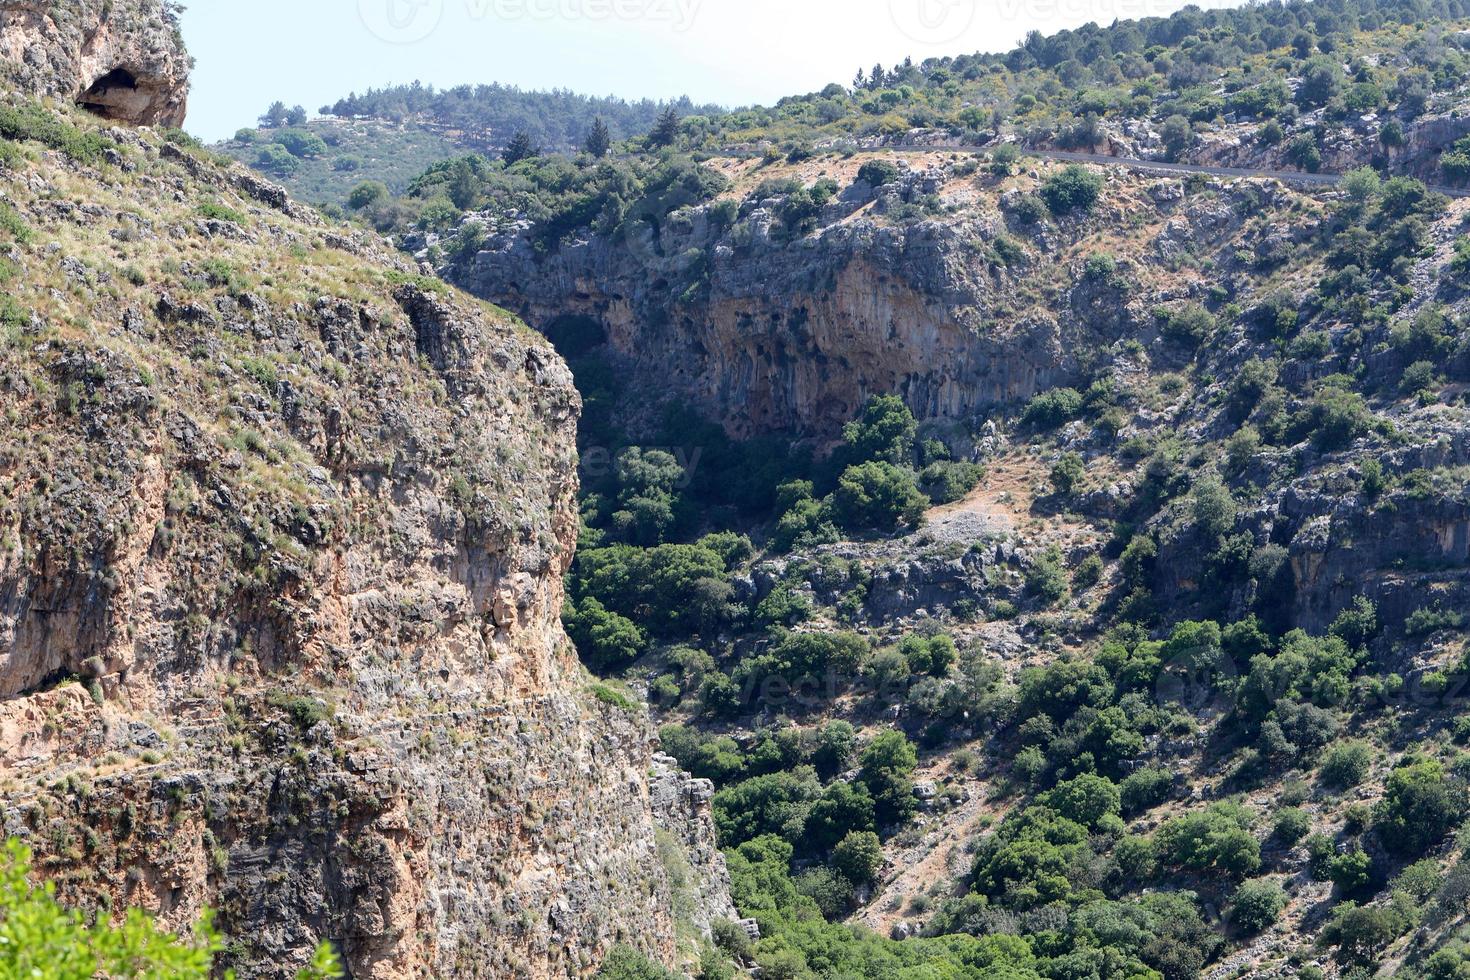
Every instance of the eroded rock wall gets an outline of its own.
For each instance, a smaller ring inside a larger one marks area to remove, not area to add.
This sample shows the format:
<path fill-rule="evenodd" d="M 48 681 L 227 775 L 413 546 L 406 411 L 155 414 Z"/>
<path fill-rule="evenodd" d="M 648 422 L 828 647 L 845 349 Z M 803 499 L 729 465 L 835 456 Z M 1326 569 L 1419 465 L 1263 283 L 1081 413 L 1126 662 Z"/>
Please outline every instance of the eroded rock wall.
<path fill-rule="evenodd" d="M 78 101 L 103 117 L 135 125 L 181 126 L 185 118 L 191 61 L 182 44 L 172 0 L 0 0 L 0 65 L 12 87 L 28 94 Z"/>
<path fill-rule="evenodd" d="M 971 262 L 965 242 L 993 238 L 1003 224 L 998 213 L 968 215 L 962 220 L 894 226 L 862 216 L 829 224 L 815 235 L 786 242 L 774 230 L 771 212 L 746 205 L 745 236 L 728 235 L 698 215 L 682 228 L 670 222 L 657 240 L 587 237 L 543 255 L 526 238 L 507 233 L 448 274 L 468 290 L 519 312 L 532 324 L 553 331 L 559 317 L 588 317 L 602 326 L 611 344 L 652 385 L 676 388 L 740 436 L 782 431 L 831 437 L 872 394 L 899 392 L 921 418 L 963 419 L 1058 384 L 1075 375 L 1086 322 L 1014 311 L 1008 298 L 1014 280 Z M 853 210 L 866 201 L 852 200 L 833 208 Z"/>
<path fill-rule="evenodd" d="M 683 861 L 721 878 L 706 803 L 654 804 L 654 737 L 646 716 L 596 699 L 558 621 L 577 528 L 575 431 L 580 407 L 568 370 L 544 339 L 507 316 L 427 279 L 378 240 L 324 224 L 263 181 L 133 129 L 106 130 L 107 152 L 95 161 L 40 151 L 0 168 L 0 190 L 25 230 L 5 244 L 8 310 L 0 355 L 0 703 L 0 832 L 24 838 L 67 902 L 102 910 L 142 906 L 182 929 L 212 905 L 240 977 L 290 977 L 323 938 L 340 948 L 354 977 L 556 977 L 590 974 L 615 942 L 674 963 L 680 931 L 670 868 Z"/>

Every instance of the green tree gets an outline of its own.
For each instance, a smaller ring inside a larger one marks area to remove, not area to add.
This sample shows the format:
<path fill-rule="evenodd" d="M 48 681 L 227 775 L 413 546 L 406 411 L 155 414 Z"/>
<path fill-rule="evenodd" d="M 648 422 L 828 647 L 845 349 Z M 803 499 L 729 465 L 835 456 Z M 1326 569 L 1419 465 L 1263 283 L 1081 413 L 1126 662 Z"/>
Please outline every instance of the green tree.
<path fill-rule="evenodd" d="M 656 147 L 666 147 L 674 145 L 678 138 L 680 129 L 680 120 L 677 110 L 672 106 L 668 106 L 659 116 L 653 128 L 647 138 L 650 145 Z"/>
<path fill-rule="evenodd" d="M 289 110 L 286 116 L 286 125 L 293 127 L 300 127 L 306 125 L 308 118 L 308 114 L 305 108 L 300 105 L 296 105 Z"/>
<path fill-rule="evenodd" d="M 1085 466 L 1081 455 L 1075 452 L 1066 452 L 1053 466 L 1050 473 L 1051 481 L 1057 492 L 1066 497 L 1070 497 L 1085 478 Z"/>
<path fill-rule="evenodd" d="M 1386 782 L 1384 796 L 1378 805 L 1377 830 L 1380 838 L 1388 849 L 1396 854 L 1417 857 L 1438 843 L 1464 818 L 1467 808 L 1466 788 L 1461 780 L 1446 775 L 1440 763 L 1434 759 L 1399 765 L 1391 772 Z"/>
<path fill-rule="evenodd" d="M 875 881 L 883 861 L 883 853 L 878 836 L 870 831 L 853 831 L 845 836 L 834 848 L 832 862 L 835 868 L 849 880 L 857 884 L 870 884 Z"/>
<path fill-rule="evenodd" d="M 832 514 L 839 523 L 848 530 L 868 530 L 895 531 L 900 525 L 917 526 L 928 504 L 928 498 L 919 490 L 913 472 L 886 462 L 867 462 L 848 468 L 841 476 L 831 499 Z"/>
<path fill-rule="evenodd" d="M 896 394 L 868 398 L 856 419 L 844 426 L 843 437 L 858 462 L 881 461 L 900 466 L 909 464 L 913 458 L 918 423 L 908 407 Z"/>
<path fill-rule="evenodd" d="M 1247 936 L 1259 934 L 1276 922 L 1286 903 L 1286 896 L 1280 885 L 1268 878 L 1243 882 L 1232 897 L 1228 915 L 1231 925 L 1240 933 Z"/>
<path fill-rule="evenodd" d="M 378 205 L 387 201 L 391 195 L 387 186 L 380 181 L 364 181 L 356 186 L 349 195 L 348 200 L 349 207 L 354 210 L 361 210 Z"/>
<path fill-rule="evenodd" d="M 1346 789 L 1359 785 L 1367 775 L 1372 762 L 1373 755 L 1372 750 L 1366 743 L 1359 741 L 1348 741 L 1332 747 L 1327 753 L 1320 770 L 1320 776 L 1324 784 L 1339 789 Z"/>
<path fill-rule="evenodd" d="M 1103 184 L 1101 176 L 1078 164 L 1071 164 L 1045 181 L 1040 193 L 1047 206 L 1054 215 L 1060 216 L 1076 211 L 1089 212 L 1100 197 Z"/>
<path fill-rule="evenodd" d="M 1261 864 L 1259 843 L 1249 831 L 1250 815 L 1244 808 L 1234 804 L 1216 803 L 1204 810 L 1175 818 L 1165 823 L 1158 832 L 1157 841 L 1161 855 L 1167 862 L 1193 872 L 1212 872 L 1236 879 L 1243 878 L 1257 870 Z"/>
<path fill-rule="evenodd" d="M 1336 59 L 1323 55 L 1311 58 L 1304 68 L 1301 82 L 1296 94 L 1296 102 L 1304 108 L 1314 108 L 1324 105 L 1342 90 L 1342 72 Z"/>
<path fill-rule="evenodd" d="M 301 165 L 299 159 L 288 151 L 286 147 L 278 143 L 273 142 L 261 147 L 257 154 L 255 166 L 265 172 L 280 176 L 288 175 L 295 172 Z"/>
<path fill-rule="evenodd" d="M 642 630 L 631 620 L 607 609 L 597 598 L 588 596 L 579 604 L 569 603 L 563 617 L 565 627 L 583 660 L 597 670 L 613 671 L 627 665 L 641 655 L 647 644 L 647 639 Z"/>
<path fill-rule="evenodd" d="M 857 179 L 875 188 L 894 182 L 898 177 L 900 172 L 896 163 L 886 159 L 873 159 L 864 162 L 859 168 L 857 175 Z"/>
<path fill-rule="evenodd" d="M 1106 777 L 1091 773 L 1086 773 L 1071 780 L 1060 783 L 1046 795 L 1045 802 L 1061 816 L 1090 828 L 1097 828 L 1106 818 L 1119 816 L 1121 812 L 1121 794 L 1118 786 Z"/>
<path fill-rule="evenodd" d="M 213 957 L 224 948 L 207 915 L 188 939 L 160 930 L 146 914 L 136 908 L 128 910 L 119 926 L 112 926 L 105 917 L 90 925 L 80 912 L 63 908 L 56 900 L 54 885 L 34 886 L 29 879 L 31 853 L 20 842 L 10 839 L 0 854 L 0 977 L 54 980 L 92 980 L 96 977 L 166 977 L 172 980 L 207 980 L 214 975 Z M 324 980 L 342 975 L 338 960 L 327 945 L 316 951 L 312 965 L 297 974 L 297 980 Z"/>
<path fill-rule="evenodd" d="M 289 111 L 283 102 L 277 101 L 272 103 L 268 109 L 258 120 L 263 128 L 282 128 L 288 124 L 289 116 Z"/>
<path fill-rule="evenodd" d="M 1166 119 L 1161 129 L 1161 136 L 1169 161 L 1177 160 L 1185 154 L 1193 144 L 1195 136 L 1192 126 L 1187 118 L 1179 114 L 1175 114 Z"/>
<path fill-rule="evenodd" d="M 530 135 L 524 130 L 519 130 L 514 135 L 502 154 L 502 158 L 508 167 L 528 159 L 539 156 L 541 151 L 534 143 Z"/>
<path fill-rule="evenodd" d="M 611 149 L 612 141 L 611 134 L 608 127 L 601 117 L 596 117 L 583 144 L 584 151 L 595 158 L 600 159 L 605 158 Z"/>
<path fill-rule="evenodd" d="M 895 826 L 907 822 L 916 808 L 910 776 L 917 765 L 917 753 L 912 743 L 901 732 L 890 730 L 879 734 L 862 752 L 858 780 L 866 786 L 874 801 L 875 820 L 880 827 Z"/>

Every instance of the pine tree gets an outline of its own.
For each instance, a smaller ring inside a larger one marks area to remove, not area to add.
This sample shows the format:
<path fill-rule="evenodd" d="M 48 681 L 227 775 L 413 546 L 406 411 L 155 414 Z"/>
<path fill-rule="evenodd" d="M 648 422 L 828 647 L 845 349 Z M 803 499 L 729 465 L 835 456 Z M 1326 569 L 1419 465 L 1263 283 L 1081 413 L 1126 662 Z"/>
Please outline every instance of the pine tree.
<path fill-rule="evenodd" d="M 303 106 L 297 105 L 291 109 L 287 115 L 287 123 L 289 126 L 296 127 L 304 126 L 308 120 L 308 114 L 306 110 Z"/>
<path fill-rule="evenodd" d="M 669 106 L 660 115 L 654 127 L 648 136 L 648 141 L 651 146 L 671 146 L 677 141 L 680 120 L 674 106 Z"/>
<path fill-rule="evenodd" d="M 865 70 L 860 67 L 857 71 L 853 83 L 854 90 L 860 90 L 866 87 L 867 81 Z"/>
<path fill-rule="evenodd" d="M 596 117 L 584 143 L 583 150 L 595 158 L 601 159 L 607 155 L 611 147 L 611 137 L 609 129 L 601 117 Z"/>
<path fill-rule="evenodd" d="M 883 87 L 886 81 L 887 76 L 884 68 L 880 62 L 874 66 L 870 75 L 870 79 L 869 83 L 870 87 L 875 90 Z"/>
<path fill-rule="evenodd" d="M 261 116 L 259 120 L 263 128 L 280 128 L 286 125 L 289 115 L 287 108 L 283 102 L 277 101 L 270 106 L 265 114 Z"/>
<path fill-rule="evenodd" d="M 503 153 L 503 158 L 506 165 L 510 166 L 524 160 L 538 156 L 541 152 L 534 144 L 529 134 L 522 130 L 517 132 Z"/>

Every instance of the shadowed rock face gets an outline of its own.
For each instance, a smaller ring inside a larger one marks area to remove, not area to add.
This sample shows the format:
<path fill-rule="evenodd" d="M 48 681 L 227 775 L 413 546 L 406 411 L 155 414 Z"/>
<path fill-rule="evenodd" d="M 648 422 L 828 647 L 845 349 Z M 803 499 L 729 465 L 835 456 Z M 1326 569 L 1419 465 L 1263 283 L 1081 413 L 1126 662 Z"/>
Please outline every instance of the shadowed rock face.
<path fill-rule="evenodd" d="M 0 0 L 0 60 L 12 86 L 31 95 L 70 99 L 104 118 L 132 125 L 181 126 L 185 118 L 191 60 L 182 46 L 171 4 L 161 0 L 138 0 L 128 3 L 109 3 L 104 0 Z"/>

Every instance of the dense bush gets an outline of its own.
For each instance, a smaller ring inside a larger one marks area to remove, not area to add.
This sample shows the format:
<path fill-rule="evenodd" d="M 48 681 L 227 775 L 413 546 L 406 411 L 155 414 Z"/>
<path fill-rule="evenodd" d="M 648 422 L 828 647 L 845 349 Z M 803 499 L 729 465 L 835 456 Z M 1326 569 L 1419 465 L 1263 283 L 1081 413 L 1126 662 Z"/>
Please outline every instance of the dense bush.
<path fill-rule="evenodd" d="M 881 159 L 871 159 L 863 163 L 858 171 L 857 178 L 875 188 L 884 185 L 892 183 L 896 180 L 900 172 L 897 164 L 891 160 Z"/>
<path fill-rule="evenodd" d="M 1465 817 L 1467 809 L 1466 787 L 1461 779 L 1447 775 L 1436 760 L 1401 762 L 1389 775 L 1385 785 L 1385 795 L 1378 807 L 1375 821 L 1378 835 L 1388 849 L 1399 855 L 1418 857 L 1439 842 Z"/>
<path fill-rule="evenodd" d="M 852 531 L 873 530 L 892 532 L 903 526 L 916 526 L 928 505 L 928 499 L 919 489 L 912 471 L 884 462 L 867 462 L 848 468 L 840 477 L 831 502 L 833 516 L 842 527 Z"/>
<path fill-rule="evenodd" d="M 1274 925 L 1286 903 L 1286 896 L 1280 885 L 1267 879 L 1242 882 L 1232 898 L 1227 916 L 1233 928 L 1244 935 L 1255 935 Z"/>
<path fill-rule="evenodd" d="M 1157 839 L 1161 860 L 1189 871 L 1219 874 L 1228 878 L 1242 879 L 1260 868 L 1260 844 L 1250 832 L 1251 816 L 1244 808 L 1234 804 L 1216 803 L 1203 810 L 1169 820 L 1158 830 Z"/>
<path fill-rule="evenodd" d="M 1083 395 L 1074 389 L 1065 387 L 1047 391 L 1036 395 L 1027 405 L 1023 413 L 1023 421 L 1028 424 L 1043 428 L 1053 428 L 1077 417 L 1081 412 L 1083 405 Z"/>
<path fill-rule="evenodd" d="M 1100 196 L 1103 184 L 1101 176 L 1086 168 L 1078 165 L 1068 165 L 1061 172 L 1050 177 L 1044 182 L 1040 193 L 1050 211 L 1059 216 L 1078 211 L 1090 211 Z"/>

